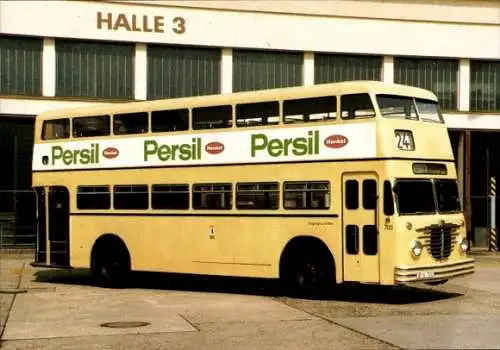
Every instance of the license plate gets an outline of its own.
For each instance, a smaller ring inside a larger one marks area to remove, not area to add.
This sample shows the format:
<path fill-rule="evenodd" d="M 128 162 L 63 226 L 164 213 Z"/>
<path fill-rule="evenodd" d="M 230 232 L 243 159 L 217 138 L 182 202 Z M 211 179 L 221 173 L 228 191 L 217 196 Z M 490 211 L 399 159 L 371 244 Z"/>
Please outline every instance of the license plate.
<path fill-rule="evenodd" d="M 427 279 L 435 277 L 435 276 L 434 272 L 430 271 L 418 271 L 416 275 L 417 279 Z"/>

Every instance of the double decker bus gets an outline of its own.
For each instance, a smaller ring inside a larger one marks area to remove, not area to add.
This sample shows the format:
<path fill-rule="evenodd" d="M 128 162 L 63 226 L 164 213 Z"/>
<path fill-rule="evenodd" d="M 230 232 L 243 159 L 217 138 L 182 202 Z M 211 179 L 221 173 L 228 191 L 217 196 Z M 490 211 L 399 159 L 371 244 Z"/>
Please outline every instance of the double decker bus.
<path fill-rule="evenodd" d="M 50 111 L 37 116 L 34 135 L 33 184 L 38 200 L 38 229 L 36 255 L 33 266 L 65 268 L 89 268 L 101 286 L 122 286 L 130 270 L 278 279 L 293 291 L 325 290 L 345 282 L 391 285 L 414 283 L 438 284 L 474 272 L 474 260 L 466 255 L 468 249 L 452 148 L 436 96 L 430 91 L 408 86 L 371 81 L 346 82 L 217 95 L 169 99 Z"/>

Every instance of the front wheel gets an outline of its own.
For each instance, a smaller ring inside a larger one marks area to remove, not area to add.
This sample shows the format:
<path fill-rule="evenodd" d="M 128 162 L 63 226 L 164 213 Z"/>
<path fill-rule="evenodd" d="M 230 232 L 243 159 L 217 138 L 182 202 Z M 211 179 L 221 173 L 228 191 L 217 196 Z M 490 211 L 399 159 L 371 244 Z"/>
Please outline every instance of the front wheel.
<path fill-rule="evenodd" d="M 302 296 L 317 296 L 324 295 L 332 290 L 335 279 L 333 265 L 331 261 L 323 254 L 319 254 L 311 251 L 309 254 L 300 253 L 291 255 L 287 260 L 283 278 L 286 290 L 295 295 Z"/>

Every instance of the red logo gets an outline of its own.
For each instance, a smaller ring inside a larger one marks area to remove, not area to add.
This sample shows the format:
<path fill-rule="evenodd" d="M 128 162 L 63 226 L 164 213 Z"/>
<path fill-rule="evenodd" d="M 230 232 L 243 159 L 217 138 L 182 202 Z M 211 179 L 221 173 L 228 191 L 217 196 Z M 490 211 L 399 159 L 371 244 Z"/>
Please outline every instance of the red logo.
<path fill-rule="evenodd" d="M 223 152 L 225 148 L 223 144 L 219 142 L 210 142 L 212 143 L 208 143 L 205 147 L 206 152 L 210 154 L 218 154 Z"/>
<path fill-rule="evenodd" d="M 324 140 L 325 147 L 326 146 L 330 148 L 340 148 L 345 146 L 348 142 L 348 138 L 342 135 L 332 135 L 328 137 Z"/>
<path fill-rule="evenodd" d="M 119 150 L 113 147 L 107 147 L 107 148 L 103 150 L 102 154 L 105 158 L 109 159 L 113 159 L 117 157 L 119 154 Z"/>

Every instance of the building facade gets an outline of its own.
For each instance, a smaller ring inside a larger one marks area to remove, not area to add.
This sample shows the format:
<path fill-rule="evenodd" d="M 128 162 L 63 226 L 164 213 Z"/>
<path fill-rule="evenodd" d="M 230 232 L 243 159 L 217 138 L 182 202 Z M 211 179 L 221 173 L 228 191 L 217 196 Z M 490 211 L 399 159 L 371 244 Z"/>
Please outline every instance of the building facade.
<path fill-rule="evenodd" d="M 362 79 L 401 83 L 430 89 L 439 97 L 454 148 L 460 180 L 460 188 L 474 245 L 487 245 L 489 181 L 494 176 L 500 179 L 500 4 L 496 1 L 427 0 L 245 1 L 8 1 L 0 0 L 0 183 L 0 217 L 14 218 L 20 231 L 33 211 L 30 205 L 30 173 L 33 118 L 44 110 L 81 105 L 211 94 Z"/>

